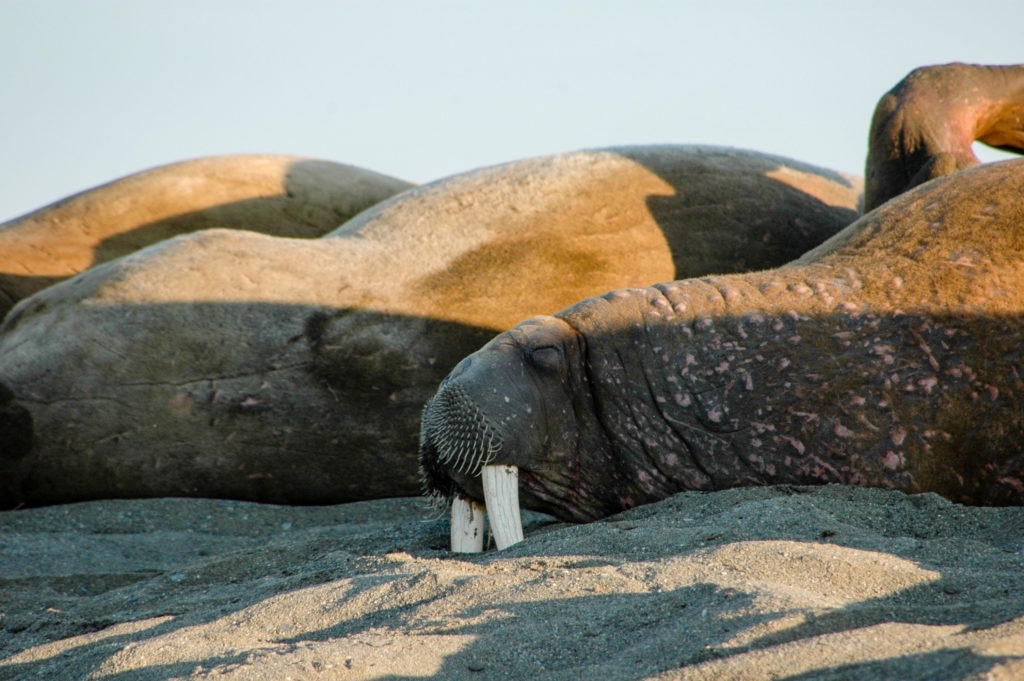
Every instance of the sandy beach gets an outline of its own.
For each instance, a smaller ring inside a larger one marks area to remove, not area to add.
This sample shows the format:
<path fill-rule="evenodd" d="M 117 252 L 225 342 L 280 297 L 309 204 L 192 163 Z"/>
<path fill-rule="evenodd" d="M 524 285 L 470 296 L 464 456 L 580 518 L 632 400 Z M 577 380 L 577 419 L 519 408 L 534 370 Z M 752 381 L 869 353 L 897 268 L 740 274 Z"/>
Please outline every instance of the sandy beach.
<path fill-rule="evenodd" d="M 505 551 L 460 556 L 447 551 L 447 521 L 423 499 L 403 498 L 329 507 L 286 507 L 216 500 L 171 499 L 103 501 L 0 513 L 0 679 L 533 679 L 1024 679 L 1024 508 L 971 508 L 952 504 L 937 496 L 832 486 L 821 488 L 776 487 L 684 494 L 591 524 L 572 526 L 527 513 L 526 541 Z"/>

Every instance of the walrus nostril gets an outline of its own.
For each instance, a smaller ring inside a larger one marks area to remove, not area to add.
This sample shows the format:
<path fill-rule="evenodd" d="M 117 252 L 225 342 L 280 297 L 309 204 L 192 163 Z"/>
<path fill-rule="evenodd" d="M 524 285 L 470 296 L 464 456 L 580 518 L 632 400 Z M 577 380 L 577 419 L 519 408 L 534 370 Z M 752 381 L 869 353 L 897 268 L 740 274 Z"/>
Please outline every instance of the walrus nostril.
<path fill-rule="evenodd" d="M 434 448 L 441 463 L 460 473 L 476 474 L 480 472 L 483 466 L 492 462 L 503 447 L 501 438 L 484 413 L 458 384 L 445 383 L 426 409 L 423 420 L 423 432 Z"/>

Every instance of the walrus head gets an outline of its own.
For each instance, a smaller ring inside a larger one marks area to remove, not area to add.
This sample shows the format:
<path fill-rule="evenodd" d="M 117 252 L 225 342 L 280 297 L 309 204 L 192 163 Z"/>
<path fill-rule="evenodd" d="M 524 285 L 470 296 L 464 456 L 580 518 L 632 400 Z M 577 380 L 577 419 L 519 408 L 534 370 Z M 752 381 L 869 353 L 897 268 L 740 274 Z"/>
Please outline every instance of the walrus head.
<path fill-rule="evenodd" d="M 553 317 L 536 317 L 500 335 L 454 368 L 423 412 L 419 458 L 426 493 L 453 499 L 453 538 L 460 532 L 460 523 L 472 516 L 478 523 L 483 514 L 467 500 L 484 498 L 499 548 L 514 542 L 520 536 L 519 495 L 525 507 L 550 512 L 572 521 L 591 520 L 609 513 L 580 481 L 579 471 L 586 459 L 607 450 L 607 444 L 597 423 L 583 362 L 586 350 L 584 338 L 564 321 Z M 588 485 L 600 484 L 604 468 L 586 476 Z M 508 535 L 496 520 L 509 518 Z M 482 538 L 479 528 L 469 531 Z"/>
<path fill-rule="evenodd" d="M 971 144 L 976 141 L 1006 152 L 1024 154 L 1024 65 L 993 66 L 953 63 L 916 68 L 880 99 L 872 117 L 866 166 L 864 207 L 867 212 L 919 184 L 980 164 Z"/>

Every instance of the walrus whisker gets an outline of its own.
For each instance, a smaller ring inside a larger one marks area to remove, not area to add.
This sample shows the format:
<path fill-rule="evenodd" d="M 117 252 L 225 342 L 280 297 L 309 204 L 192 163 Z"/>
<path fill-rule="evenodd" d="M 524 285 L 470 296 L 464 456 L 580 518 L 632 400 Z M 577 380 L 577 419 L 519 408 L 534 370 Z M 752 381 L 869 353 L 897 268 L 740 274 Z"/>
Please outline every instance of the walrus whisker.
<path fill-rule="evenodd" d="M 465 474 L 474 474 L 494 460 L 502 448 L 501 438 L 483 412 L 459 385 L 445 384 L 426 407 L 423 420 L 425 437 L 436 447 L 438 459 L 453 470 Z"/>

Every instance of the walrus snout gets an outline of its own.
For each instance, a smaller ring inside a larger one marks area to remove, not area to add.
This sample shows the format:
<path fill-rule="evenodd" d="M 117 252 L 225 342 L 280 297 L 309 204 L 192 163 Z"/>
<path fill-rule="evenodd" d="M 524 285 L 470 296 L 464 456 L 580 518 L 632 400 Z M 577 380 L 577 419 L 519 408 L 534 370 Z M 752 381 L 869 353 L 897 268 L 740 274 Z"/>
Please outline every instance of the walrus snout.
<path fill-rule="evenodd" d="M 575 342 L 574 334 L 565 323 L 552 317 L 535 317 L 498 336 L 478 351 L 464 358 L 441 383 L 435 395 L 425 407 L 421 421 L 420 454 L 421 472 L 429 494 L 451 496 L 455 487 L 460 487 L 451 478 L 466 480 L 469 484 L 463 493 L 478 490 L 479 486 L 468 481 L 480 476 L 484 466 L 495 463 L 524 466 L 542 443 L 541 412 L 535 407 L 540 393 L 551 390 L 540 385 L 548 380 L 560 384 L 565 365 L 564 343 Z"/>
<path fill-rule="evenodd" d="M 492 531 L 498 548 L 504 548 L 522 540 L 523 536 L 518 500 L 518 470 L 516 466 L 495 466 L 490 464 L 502 451 L 502 439 L 486 414 L 457 382 L 457 375 L 454 371 L 442 384 L 434 398 L 427 403 L 422 420 L 419 456 L 421 473 L 426 493 L 445 497 L 451 500 L 451 534 L 452 550 L 459 552 L 480 552 L 483 547 L 484 518 L 490 511 Z M 452 473 L 463 479 L 480 477 L 485 503 L 470 501 Z"/>
<path fill-rule="evenodd" d="M 447 380 L 424 410 L 421 430 L 421 452 L 425 451 L 422 443 L 426 441 L 428 449 L 435 454 L 439 463 L 456 472 L 471 475 L 479 474 L 483 466 L 492 462 L 502 449 L 502 438 L 485 413 L 455 380 Z"/>

